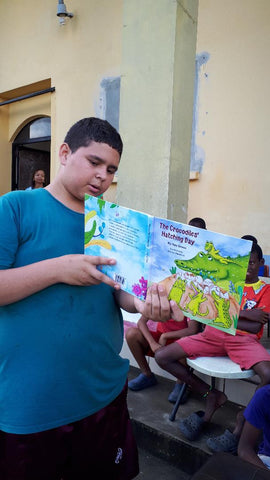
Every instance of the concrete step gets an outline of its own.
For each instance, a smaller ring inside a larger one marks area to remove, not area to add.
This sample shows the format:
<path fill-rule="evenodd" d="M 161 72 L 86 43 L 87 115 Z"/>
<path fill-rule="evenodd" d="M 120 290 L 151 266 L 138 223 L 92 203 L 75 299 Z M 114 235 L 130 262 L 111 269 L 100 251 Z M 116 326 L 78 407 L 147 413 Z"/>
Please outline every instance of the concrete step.
<path fill-rule="evenodd" d="M 136 478 L 136 480 L 190 480 L 190 476 L 177 467 L 173 465 L 169 462 L 154 455 L 148 451 L 143 449 L 139 446 L 140 472 Z"/>
<path fill-rule="evenodd" d="M 178 424 L 181 417 L 185 417 L 198 410 L 204 410 L 205 401 L 197 395 L 191 394 L 186 404 L 180 406 L 175 421 L 171 422 L 168 417 L 173 407 L 173 405 L 168 402 L 167 398 L 174 385 L 174 381 L 160 376 L 158 376 L 158 385 L 138 392 L 128 391 L 128 404 L 130 415 L 139 447 L 167 461 L 172 465 L 182 470 L 190 475 L 196 472 L 209 457 L 211 453 L 206 444 L 206 439 L 210 436 L 219 435 L 227 428 L 233 429 L 234 427 L 236 416 L 241 408 L 239 404 L 229 401 L 214 414 L 212 421 L 203 432 L 200 438 L 196 441 L 190 442 L 183 437 L 179 429 Z M 129 379 L 133 378 L 139 374 L 139 369 L 130 366 Z"/>

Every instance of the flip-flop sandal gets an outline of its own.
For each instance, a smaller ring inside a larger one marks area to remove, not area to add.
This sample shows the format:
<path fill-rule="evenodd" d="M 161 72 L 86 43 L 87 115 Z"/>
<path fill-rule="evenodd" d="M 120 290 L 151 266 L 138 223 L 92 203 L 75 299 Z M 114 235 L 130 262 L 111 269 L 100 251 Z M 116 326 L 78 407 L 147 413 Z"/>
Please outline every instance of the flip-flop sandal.
<path fill-rule="evenodd" d="M 193 440 L 197 439 L 201 432 L 203 427 L 204 423 L 203 417 L 205 413 L 204 411 L 198 411 L 193 413 L 186 418 L 180 421 L 179 426 L 179 428 L 182 434 L 189 440 Z"/>
<path fill-rule="evenodd" d="M 239 439 L 231 432 L 227 429 L 226 429 L 222 435 L 214 437 L 208 438 L 206 443 L 207 443 L 208 448 L 214 453 L 219 452 L 226 452 L 234 454 L 237 454 L 237 448 Z"/>

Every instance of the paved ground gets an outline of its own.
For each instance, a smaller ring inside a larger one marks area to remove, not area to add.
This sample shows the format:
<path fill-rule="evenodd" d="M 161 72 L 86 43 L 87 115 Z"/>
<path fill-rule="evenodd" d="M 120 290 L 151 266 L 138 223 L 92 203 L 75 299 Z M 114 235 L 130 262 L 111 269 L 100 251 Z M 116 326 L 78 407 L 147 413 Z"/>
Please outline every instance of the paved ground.
<path fill-rule="evenodd" d="M 206 440 L 209 436 L 222 433 L 227 428 L 233 428 L 237 412 L 239 411 L 240 406 L 231 402 L 227 402 L 223 407 L 216 412 L 211 423 L 197 441 L 190 442 L 183 437 L 178 426 L 180 418 L 187 416 L 194 411 L 203 410 L 204 406 L 204 402 L 199 396 L 191 395 L 187 403 L 180 407 L 175 421 L 171 422 L 168 417 L 173 406 L 167 401 L 168 394 L 171 390 L 174 382 L 163 377 L 158 377 L 158 384 L 151 388 L 138 392 L 128 391 L 128 405 L 131 418 L 133 423 L 134 431 L 139 447 L 145 452 L 149 452 L 149 459 L 155 463 L 159 459 L 166 462 L 162 467 L 166 467 L 168 462 L 171 467 L 178 469 L 173 473 L 184 472 L 191 477 L 205 462 L 210 457 L 211 453 L 206 444 Z M 138 374 L 138 370 L 131 366 L 129 378 L 132 378 Z M 147 462 L 147 455 L 142 457 L 141 462 Z M 158 468 L 158 475 L 162 475 L 162 468 Z M 142 474 L 145 463 L 141 463 L 142 467 Z M 136 477 L 141 480 L 148 477 Z M 160 476 L 155 477 L 160 480 Z"/>
<path fill-rule="evenodd" d="M 136 480 L 189 480 L 190 476 L 178 468 L 172 465 L 168 462 L 159 458 L 140 448 L 139 447 L 140 469 L 140 474 L 136 478 Z"/>
<path fill-rule="evenodd" d="M 128 405 L 131 419 L 133 423 L 134 431 L 139 446 L 140 466 L 140 473 L 135 480 L 190 480 L 192 476 L 205 462 L 212 454 L 206 444 L 206 440 L 209 436 L 221 434 L 226 428 L 233 429 L 235 422 L 236 416 L 241 407 L 240 405 L 229 401 L 214 414 L 211 424 L 203 432 L 200 438 L 193 442 L 187 441 L 182 435 L 178 427 L 179 419 L 187 416 L 192 412 L 204 409 L 204 400 L 196 395 L 191 395 L 187 403 L 179 408 L 175 422 L 170 422 L 169 417 L 172 407 L 167 398 L 174 385 L 171 380 L 158 376 L 158 384 L 151 388 L 138 392 L 128 391 Z M 236 387 L 245 393 L 248 402 L 256 386 L 243 381 L 238 381 Z M 130 379 L 138 375 L 139 370 L 131 366 L 129 374 Z M 265 347 L 270 348 L 270 339 L 265 333 Z"/>

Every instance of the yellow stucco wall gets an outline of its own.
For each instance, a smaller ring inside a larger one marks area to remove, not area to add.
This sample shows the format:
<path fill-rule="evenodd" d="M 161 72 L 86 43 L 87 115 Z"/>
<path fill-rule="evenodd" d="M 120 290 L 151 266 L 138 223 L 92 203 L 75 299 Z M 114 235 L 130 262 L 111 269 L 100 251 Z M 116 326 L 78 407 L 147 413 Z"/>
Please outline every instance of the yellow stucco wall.
<path fill-rule="evenodd" d="M 0 122 L 0 140 L 1 162 L 0 189 L 0 193 L 6 193 L 10 189 L 11 179 L 11 144 L 7 140 L 9 133 L 9 111 L 8 106 L 1 107 Z M 0 96 L 0 102 L 3 101 Z"/>
<path fill-rule="evenodd" d="M 122 1 L 94 0 L 66 1 L 67 10 L 74 14 L 74 18 L 67 21 L 65 26 L 60 26 L 57 16 L 57 0 L 28 0 L 24 3 L 20 0 L 1 0 L 0 5 L 0 44 L 5 46 L 0 55 L 1 62 L 0 93 L 20 88 L 20 93 L 24 94 L 24 87 L 51 78 L 51 86 L 56 88 L 55 93 L 23 101 L 0 109 L 0 162 L 4 169 L 9 185 L 4 186 L 0 181 L 0 195 L 10 188 L 10 157 L 8 164 L 6 158 L 10 148 L 7 144 L 13 138 L 18 125 L 27 118 L 32 118 L 38 115 L 52 115 L 51 175 L 52 179 L 58 168 L 57 154 L 59 146 L 68 128 L 76 121 L 85 116 L 95 115 L 98 107 L 101 80 L 105 77 L 120 75 L 122 22 Z"/>
<path fill-rule="evenodd" d="M 238 236 L 248 233 L 256 235 L 266 254 L 270 254 L 268 211 L 269 169 L 268 113 L 269 109 L 269 88 L 270 0 L 199 0 L 197 54 L 208 52 L 209 58 L 200 71 L 198 98 L 196 143 L 204 153 L 204 163 L 198 180 L 189 182 L 188 218 L 202 215 L 206 220 L 209 229 Z M 105 77 L 116 76 L 123 74 L 122 52 L 125 27 L 123 20 L 124 8 L 133 3 L 129 0 L 66 0 L 67 9 L 75 15 L 61 28 L 56 16 L 57 0 L 27 0 L 0 0 L 0 44 L 6 46 L 1 51 L 0 99 L 5 100 L 5 92 L 20 89 L 21 95 L 28 84 L 45 81 L 57 89 L 54 93 L 0 108 L 0 195 L 10 189 L 11 167 L 11 141 L 25 121 L 40 115 L 52 115 L 52 143 L 51 178 L 58 170 L 57 151 L 68 127 L 79 118 L 97 113 L 101 80 Z M 163 151 L 163 160 L 157 164 L 158 174 L 153 169 L 145 176 L 142 162 L 141 180 L 146 182 L 142 190 L 151 194 L 151 176 L 160 177 L 160 186 L 152 191 L 160 194 L 159 202 L 151 200 L 151 212 L 165 217 L 169 203 L 169 171 L 164 168 L 170 153 L 177 159 L 178 143 L 169 130 L 166 136 L 159 123 L 148 145 L 147 158 L 151 152 L 151 146 L 159 136 L 159 152 Z M 187 8 L 191 2 L 159 1 L 165 32 L 169 24 L 169 16 L 176 6 L 184 8 L 193 20 Z M 152 35 L 155 41 L 153 50 L 162 62 L 173 57 L 173 52 L 164 52 L 164 28 L 161 35 Z M 152 82 L 149 97 L 154 93 L 158 100 L 166 98 L 166 83 L 159 89 L 161 77 L 157 74 L 149 78 Z M 151 22 L 146 20 L 138 23 L 130 49 L 142 33 L 146 38 Z M 176 161 L 171 173 L 173 196 L 175 201 L 180 182 L 175 182 Z M 127 188 L 120 196 L 126 204 L 129 193 Z M 155 8 L 155 1 L 147 0 L 148 11 Z M 141 209 L 148 211 L 147 199 L 144 195 Z M 136 195 L 133 176 L 131 176 L 130 189 Z M 120 177 L 130 175 L 130 169 L 125 167 Z M 109 194 L 109 199 L 114 199 L 116 191 L 115 185 Z M 170 101 L 176 105 L 179 98 L 174 95 Z M 157 124 L 158 118 L 152 114 L 151 121 Z M 132 145 L 130 141 L 124 152 L 128 152 Z M 141 81 L 148 67 L 146 61 Z M 139 97 L 147 99 L 147 91 Z M 169 47 L 169 33 L 165 38 Z M 125 52 L 125 58 L 129 58 L 129 52 Z M 158 61 L 154 66 L 158 72 Z M 131 116 L 131 110 L 127 110 L 127 115 Z M 140 148 L 144 151 L 145 141 Z M 136 65 L 129 68 L 136 71 Z M 175 124 L 174 135 L 178 132 Z M 185 204 L 182 209 L 184 218 Z"/>
<path fill-rule="evenodd" d="M 204 52 L 209 53 L 209 58 L 202 68 L 199 82 L 198 125 L 196 143 L 202 148 L 204 155 L 204 163 L 199 181 L 190 182 L 188 217 L 201 216 L 205 218 L 209 229 L 237 236 L 252 234 L 258 238 L 265 254 L 270 254 L 270 230 L 268 200 L 270 171 L 269 164 L 270 151 L 269 136 L 269 84 L 270 66 L 269 62 L 270 32 L 269 24 L 270 12 L 270 0 L 200 0 L 199 4 L 197 54 Z"/>

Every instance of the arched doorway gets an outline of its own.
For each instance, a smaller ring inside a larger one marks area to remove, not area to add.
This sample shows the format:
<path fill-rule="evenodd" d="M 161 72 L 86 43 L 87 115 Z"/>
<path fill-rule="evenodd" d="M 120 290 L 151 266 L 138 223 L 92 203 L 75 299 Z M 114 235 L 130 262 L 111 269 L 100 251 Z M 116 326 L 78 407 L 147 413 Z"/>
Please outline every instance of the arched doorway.
<path fill-rule="evenodd" d="M 23 190 L 31 185 L 33 174 L 35 170 L 40 169 L 44 170 L 46 175 L 46 184 L 50 183 L 50 154 L 51 132 L 51 119 L 48 117 L 41 117 L 30 122 L 24 126 L 15 139 L 12 146 L 12 190 Z"/>

